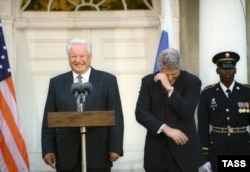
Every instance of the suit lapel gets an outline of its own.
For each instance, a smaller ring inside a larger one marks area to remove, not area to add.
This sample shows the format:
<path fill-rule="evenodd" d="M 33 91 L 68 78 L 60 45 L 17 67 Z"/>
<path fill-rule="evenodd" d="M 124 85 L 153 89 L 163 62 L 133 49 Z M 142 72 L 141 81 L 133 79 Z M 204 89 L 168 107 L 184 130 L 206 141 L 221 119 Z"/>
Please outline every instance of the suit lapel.
<path fill-rule="evenodd" d="M 167 93 L 162 86 L 160 81 L 156 83 L 154 83 L 154 91 L 152 95 L 156 98 L 154 99 L 158 99 L 157 102 L 159 102 L 158 106 L 160 107 L 165 106 L 166 108 L 166 109 L 163 109 L 165 110 L 159 113 L 160 114 L 158 118 L 162 121 L 165 121 L 165 117 L 166 113 L 165 115 L 167 108 L 167 104 L 168 103 L 167 100 L 168 99 L 167 96 L 168 96 Z M 158 109 L 160 110 L 162 108 Z"/>
<path fill-rule="evenodd" d="M 73 94 L 71 90 L 71 87 L 73 83 L 73 75 L 71 70 L 70 72 L 66 73 L 66 74 L 63 80 L 63 86 L 62 84 L 63 90 L 63 94 L 65 94 L 65 98 L 67 99 L 71 99 L 72 100 L 68 101 L 70 103 L 70 107 L 71 107 L 76 110 L 77 108 L 76 109 L 77 104 L 76 106 L 76 101 Z"/>
<path fill-rule="evenodd" d="M 224 92 L 221 87 L 219 83 L 217 83 L 215 87 L 215 97 L 217 101 L 218 99 L 223 102 L 225 102 L 229 100 Z"/>
<path fill-rule="evenodd" d="M 98 73 L 95 69 L 91 68 L 91 71 L 89 81 L 92 85 L 93 87 L 92 91 L 88 96 L 86 100 L 84 109 L 88 110 L 90 104 L 94 101 L 93 98 L 94 98 L 96 93 L 97 93 L 97 91 L 101 85 L 99 83 L 100 79 Z"/>
<path fill-rule="evenodd" d="M 239 83 L 235 82 L 235 84 L 230 97 L 231 97 L 231 100 L 236 100 L 237 103 L 239 95 L 240 88 L 241 90 L 241 85 Z"/>

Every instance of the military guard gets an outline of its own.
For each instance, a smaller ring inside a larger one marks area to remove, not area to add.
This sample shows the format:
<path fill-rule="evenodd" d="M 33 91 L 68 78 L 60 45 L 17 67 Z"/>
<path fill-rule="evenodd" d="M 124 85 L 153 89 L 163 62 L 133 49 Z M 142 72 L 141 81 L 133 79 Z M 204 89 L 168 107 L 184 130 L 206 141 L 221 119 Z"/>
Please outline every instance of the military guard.
<path fill-rule="evenodd" d="M 221 52 L 215 55 L 212 60 L 217 66 L 216 71 L 219 76 L 220 80 L 218 83 L 206 87 L 202 90 L 198 107 L 198 132 L 200 136 L 204 153 L 205 154 L 208 166 L 212 166 L 212 171 L 217 171 L 217 161 L 218 155 L 250 155 L 250 137 L 248 128 L 250 124 L 250 85 L 242 84 L 234 80 L 236 72 L 236 65 L 240 58 L 240 56 L 235 52 L 227 51 L 229 52 Z"/>

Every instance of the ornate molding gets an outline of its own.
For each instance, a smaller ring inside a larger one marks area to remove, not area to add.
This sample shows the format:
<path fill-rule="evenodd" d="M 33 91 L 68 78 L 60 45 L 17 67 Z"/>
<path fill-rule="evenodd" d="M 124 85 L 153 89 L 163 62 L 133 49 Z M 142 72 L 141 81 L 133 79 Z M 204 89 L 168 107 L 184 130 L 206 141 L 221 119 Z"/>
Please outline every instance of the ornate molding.
<path fill-rule="evenodd" d="M 76 19 L 68 18 L 59 18 L 61 19 L 56 18 L 52 19 L 46 18 L 24 18 L 16 19 L 14 23 L 16 28 L 19 29 L 27 29 L 25 28 L 34 29 L 39 29 L 44 28 L 42 29 L 51 28 L 55 29 L 60 28 L 70 29 L 72 28 L 76 29 L 97 28 L 112 28 L 131 27 L 129 28 L 144 27 L 148 28 L 153 27 L 158 27 L 159 25 L 159 20 L 157 16 L 153 17 L 144 17 L 122 18 L 116 17 L 94 18 L 90 18 L 92 19 L 86 18 L 74 18 Z"/>

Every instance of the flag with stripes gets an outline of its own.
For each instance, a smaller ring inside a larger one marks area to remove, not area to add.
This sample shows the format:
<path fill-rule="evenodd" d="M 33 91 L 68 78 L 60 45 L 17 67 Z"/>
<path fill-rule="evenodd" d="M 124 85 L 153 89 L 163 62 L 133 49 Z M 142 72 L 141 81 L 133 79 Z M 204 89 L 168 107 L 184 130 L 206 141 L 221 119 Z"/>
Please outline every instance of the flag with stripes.
<path fill-rule="evenodd" d="M 170 4 L 169 0 L 164 0 L 162 6 L 163 4 L 164 13 L 162 27 L 161 35 L 158 47 L 158 49 L 155 60 L 153 72 L 155 73 L 155 72 L 159 71 L 157 61 L 158 57 L 161 52 L 162 51 L 168 48 L 169 48 L 169 37 L 170 23 L 171 25 L 170 19 L 171 19 L 170 15 L 171 13 L 170 8 Z"/>
<path fill-rule="evenodd" d="M 12 79 L 10 67 L 8 59 L 7 51 L 3 33 L 2 25 L 0 20 L 0 172 L 29 172 L 29 162 L 27 153 L 25 143 L 20 131 L 19 115 L 17 109 L 15 92 Z"/>

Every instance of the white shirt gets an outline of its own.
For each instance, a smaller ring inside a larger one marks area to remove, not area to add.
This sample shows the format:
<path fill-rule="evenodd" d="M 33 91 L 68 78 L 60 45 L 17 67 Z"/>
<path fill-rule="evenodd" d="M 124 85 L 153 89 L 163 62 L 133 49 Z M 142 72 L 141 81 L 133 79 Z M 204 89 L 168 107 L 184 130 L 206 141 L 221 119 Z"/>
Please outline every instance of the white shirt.
<path fill-rule="evenodd" d="M 228 88 L 221 82 L 220 81 L 220 85 L 223 91 L 228 98 L 228 93 L 226 91 Z M 235 84 L 235 81 L 233 81 L 229 88 L 232 93 L 232 91 Z"/>
<path fill-rule="evenodd" d="M 89 80 L 90 75 L 91 71 L 91 68 L 89 68 L 85 73 L 81 75 L 82 77 L 82 83 L 88 82 Z M 73 76 L 73 81 L 74 83 L 78 82 L 78 78 L 79 74 L 78 74 L 73 71 L 72 70 Z"/>

